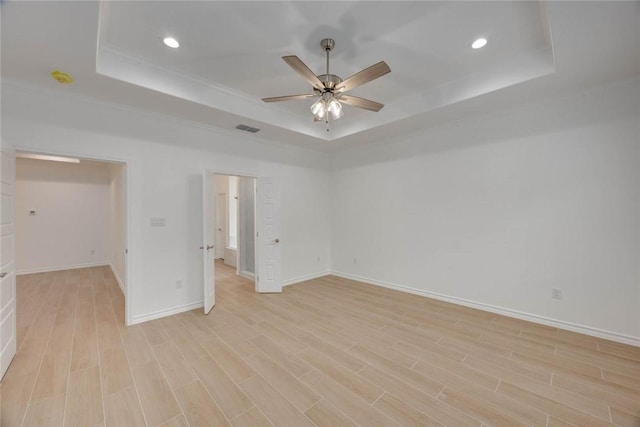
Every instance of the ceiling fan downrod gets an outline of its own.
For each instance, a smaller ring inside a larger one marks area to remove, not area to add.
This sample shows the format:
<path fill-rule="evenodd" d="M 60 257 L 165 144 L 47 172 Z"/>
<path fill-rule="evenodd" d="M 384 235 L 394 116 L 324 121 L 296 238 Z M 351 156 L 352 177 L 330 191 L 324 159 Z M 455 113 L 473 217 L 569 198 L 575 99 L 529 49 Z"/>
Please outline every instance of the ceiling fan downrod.
<path fill-rule="evenodd" d="M 330 74 L 329 69 L 329 53 L 335 46 L 335 42 L 334 40 L 330 38 L 326 38 L 321 41 L 321 47 L 325 50 L 326 54 L 326 74 L 328 75 Z"/>
<path fill-rule="evenodd" d="M 326 74 L 322 74 L 317 77 L 323 82 L 324 86 L 323 92 L 328 92 L 333 93 L 333 89 L 343 80 L 339 76 L 330 74 L 330 61 L 329 54 L 335 46 L 335 41 L 330 38 L 325 38 L 320 42 L 321 47 L 325 50 L 326 54 Z"/>
<path fill-rule="evenodd" d="M 330 52 L 335 46 L 335 41 L 330 38 L 326 38 L 320 41 L 321 47 L 325 50 L 326 54 L 326 75 L 318 77 L 324 77 L 325 86 L 324 93 L 329 93 L 333 94 L 333 87 L 342 80 L 337 76 L 332 76 L 330 73 L 330 69 L 329 65 L 330 59 Z M 329 114 L 328 111 L 325 115 L 326 132 L 330 132 L 329 123 Z"/>

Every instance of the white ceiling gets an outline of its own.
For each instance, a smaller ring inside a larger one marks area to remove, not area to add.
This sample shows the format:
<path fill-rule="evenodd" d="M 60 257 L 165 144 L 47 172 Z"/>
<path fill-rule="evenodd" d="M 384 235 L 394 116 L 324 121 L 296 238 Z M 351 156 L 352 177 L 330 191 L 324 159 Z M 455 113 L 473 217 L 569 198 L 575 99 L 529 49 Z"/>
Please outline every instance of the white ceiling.
<path fill-rule="evenodd" d="M 330 150 L 414 133 L 426 126 L 586 86 L 640 74 L 640 7 L 638 2 L 363 2 L 234 2 L 63 2 L 4 2 L 0 7 L 2 15 L 2 78 L 173 116 L 228 129 L 242 122 L 263 130 L 246 138 L 262 138 L 325 150 Z M 260 98 L 310 92 L 310 86 L 280 59 L 285 55 L 298 55 L 316 74 L 324 73 L 324 53 L 318 43 L 327 36 L 337 40 L 331 56 L 331 72 L 344 78 L 383 59 L 393 72 L 350 93 L 386 104 L 378 114 L 346 106 L 344 118 L 332 123 L 330 132 L 321 124 L 313 123 L 309 108 L 312 100 L 265 104 Z M 75 84 L 62 87 L 47 75 L 54 69 L 61 69 L 75 76 Z M 181 41 L 181 49 L 168 49 L 161 42 L 169 34 Z M 481 35 L 490 41 L 484 49 L 472 50 L 469 43 Z"/>

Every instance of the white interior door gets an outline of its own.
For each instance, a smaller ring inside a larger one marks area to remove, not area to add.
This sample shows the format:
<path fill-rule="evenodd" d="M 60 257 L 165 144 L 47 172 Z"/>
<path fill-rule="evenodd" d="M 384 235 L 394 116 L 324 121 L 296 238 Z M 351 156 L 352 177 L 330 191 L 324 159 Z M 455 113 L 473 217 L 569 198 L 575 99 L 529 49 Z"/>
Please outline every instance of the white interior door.
<path fill-rule="evenodd" d="M 4 376 L 16 352 L 16 301 L 14 265 L 14 199 L 15 177 L 15 151 L 3 143 L 0 153 L 0 179 L 1 183 L 0 198 L 0 238 L 1 242 L 0 257 L 0 379 Z"/>
<path fill-rule="evenodd" d="M 227 233 L 227 193 L 220 193 L 216 195 L 215 210 L 215 221 L 216 225 L 215 234 L 216 235 L 215 242 L 215 249 L 214 251 L 216 259 L 225 257 L 225 252 Z"/>
<path fill-rule="evenodd" d="M 280 234 L 280 189 L 279 182 L 274 178 L 257 178 L 257 215 L 258 219 L 257 224 L 258 271 L 257 292 L 282 292 Z"/>
<path fill-rule="evenodd" d="M 214 257 L 215 225 L 215 188 L 214 175 L 206 171 L 203 176 L 203 243 L 201 247 L 203 255 L 203 261 L 204 281 L 203 285 L 204 291 L 204 313 L 208 315 L 215 303 L 215 261 Z"/>

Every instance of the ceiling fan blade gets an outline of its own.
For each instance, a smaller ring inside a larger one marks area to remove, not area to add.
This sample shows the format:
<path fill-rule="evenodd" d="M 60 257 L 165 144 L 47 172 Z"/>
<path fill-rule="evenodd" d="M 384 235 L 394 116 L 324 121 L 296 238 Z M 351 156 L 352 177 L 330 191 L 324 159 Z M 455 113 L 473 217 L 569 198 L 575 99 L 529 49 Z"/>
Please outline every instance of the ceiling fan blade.
<path fill-rule="evenodd" d="M 299 95 L 292 95 L 275 97 L 263 98 L 261 99 L 265 102 L 278 102 L 282 101 L 299 100 L 312 98 L 316 96 L 317 95 L 311 94 L 301 94 Z"/>
<path fill-rule="evenodd" d="M 345 92 L 376 79 L 390 72 L 391 70 L 387 64 L 383 60 L 349 77 L 335 87 L 335 92 Z"/>
<path fill-rule="evenodd" d="M 372 111 L 377 112 L 384 107 L 384 104 L 369 100 L 353 96 L 347 95 L 342 95 L 337 99 L 342 103 L 364 109 Z"/>
<path fill-rule="evenodd" d="M 324 86 L 322 82 L 306 65 L 298 57 L 294 55 L 284 56 L 281 58 L 292 68 L 297 72 L 315 88 L 319 90 L 324 90 Z"/>

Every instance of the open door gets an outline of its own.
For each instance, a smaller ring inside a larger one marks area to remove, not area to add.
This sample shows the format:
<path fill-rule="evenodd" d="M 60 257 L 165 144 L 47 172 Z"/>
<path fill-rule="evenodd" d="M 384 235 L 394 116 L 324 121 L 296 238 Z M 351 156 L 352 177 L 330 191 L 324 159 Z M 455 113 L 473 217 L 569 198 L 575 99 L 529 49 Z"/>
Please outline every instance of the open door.
<path fill-rule="evenodd" d="M 258 264 L 257 291 L 263 293 L 282 292 L 280 236 L 280 189 L 279 182 L 274 178 L 257 178 L 257 225 L 258 229 L 257 236 Z"/>
<path fill-rule="evenodd" d="M 0 175 L 1 187 L 0 210 L 0 238 L 1 242 L 0 257 L 0 379 L 4 376 L 16 352 L 16 293 L 14 267 L 14 200 L 15 178 L 15 150 L 2 143 L 0 154 Z"/>
<path fill-rule="evenodd" d="M 203 176 L 203 242 L 200 248 L 203 254 L 204 290 L 204 313 L 208 315 L 215 303 L 215 261 L 214 257 L 215 225 L 215 196 L 214 173 L 205 172 Z"/>

